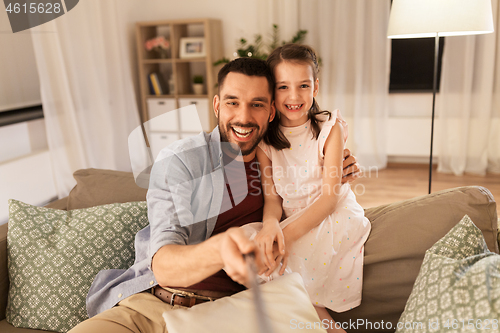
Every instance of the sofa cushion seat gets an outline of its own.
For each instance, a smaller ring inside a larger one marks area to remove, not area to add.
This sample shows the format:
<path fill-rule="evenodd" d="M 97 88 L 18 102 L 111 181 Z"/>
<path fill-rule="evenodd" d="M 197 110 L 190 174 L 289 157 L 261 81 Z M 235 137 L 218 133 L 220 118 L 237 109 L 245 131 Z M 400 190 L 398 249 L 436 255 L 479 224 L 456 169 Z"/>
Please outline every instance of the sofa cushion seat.
<path fill-rule="evenodd" d="M 6 319 L 3 319 L 0 323 L 0 332 L 5 333 L 31 333 L 42 332 L 47 333 L 47 331 L 35 329 L 19 328 L 13 326 L 6 321 Z"/>

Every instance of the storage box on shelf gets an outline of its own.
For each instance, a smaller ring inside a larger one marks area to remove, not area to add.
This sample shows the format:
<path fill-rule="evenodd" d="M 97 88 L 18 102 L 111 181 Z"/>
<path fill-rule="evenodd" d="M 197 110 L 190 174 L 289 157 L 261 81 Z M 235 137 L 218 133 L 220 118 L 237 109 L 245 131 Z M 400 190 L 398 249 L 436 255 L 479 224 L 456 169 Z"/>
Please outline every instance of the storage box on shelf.
<path fill-rule="evenodd" d="M 212 63 L 223 56 L 221 24 L 220 20 L 208 19 L 192 19 L 190 20 L 179 20 L 140 22 L 136 23 L 136 35 L 137 41 L 141 99 L 141 120 L 146 125 L 144 129 L 154 157 L 162 148 L 176 140 L 199 133 L 201 131 L 211 131 L 217 124 L 212 105 L 212 99 L 216 91 L 216 70 Z M 169 42 L 170 46 L 167 52 L 148 51 L 145 47 L 146 41 L 162 35 Z M 204 85 L 203 94 L 195 94 L 193 88 L 193 80 L 195 76 L 202 76 Z M 156 77 L 151 82 L 150 73 L 155 73 Z M 196 106 L 196 110 L 190 106 Z"/>
<path fill-rule="evenodd" d="M 185 97 L 176 99 L 174 98 L 164 98 L 148 99 L 147 104 L 150 120 L 145 122 L 145 130 L 153 155 L 155 158 L 161 149 L 179 139 L 198 134 L 202 130 L 209 131 L 210 129 L 206 128 L 205 124 L 210 124 L 209 115 L 211 111 L 207 98 L 188 98 Z"/>

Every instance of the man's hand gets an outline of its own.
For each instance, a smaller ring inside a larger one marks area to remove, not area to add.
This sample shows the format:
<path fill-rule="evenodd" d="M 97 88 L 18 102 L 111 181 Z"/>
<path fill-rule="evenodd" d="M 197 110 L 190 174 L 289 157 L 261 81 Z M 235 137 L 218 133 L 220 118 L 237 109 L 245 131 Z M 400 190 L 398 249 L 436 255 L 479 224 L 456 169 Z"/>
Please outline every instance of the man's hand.
<path fill-rule="evenodd" d="M 357 162 L 357 160 L 355 156 L 351 155 L 351 154 L 350 150 L 346 148 L 343 153 L 344 158 L 343 163 L 343 171 L 342 184 L 353 181 L 361 176 L 361 171 Z"/>
<path fill-rule="evenodd" d="M 243 257 L 243 254 L 248 254 L 255 251 L 256 264 L 259 271 L 264 266 L 260 258 L 259 250 L 254 242 L 249 240 L 242 229 L 238 228 L 230 228 L 223 234 L 223 238 L 220 245 L 220 253 L 224 266 L 225 271 L 231 279 L 240 284 L 247 286 L 249 285 L 249 276 L 248 267 Z"/>

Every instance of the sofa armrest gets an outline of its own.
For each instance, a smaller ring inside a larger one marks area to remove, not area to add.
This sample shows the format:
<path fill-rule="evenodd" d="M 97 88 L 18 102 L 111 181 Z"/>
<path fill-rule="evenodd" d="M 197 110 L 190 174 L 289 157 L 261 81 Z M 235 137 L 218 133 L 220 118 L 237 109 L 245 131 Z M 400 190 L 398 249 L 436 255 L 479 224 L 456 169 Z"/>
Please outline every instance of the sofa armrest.
<path fill-rule="evenodd" d="M 4 319 L 6 310 L 8 295 L 8 290 L 9 282 L 7 266 L 7 224 L 2 224 L 4 225 L 0 225 L 0 321 Z"/>

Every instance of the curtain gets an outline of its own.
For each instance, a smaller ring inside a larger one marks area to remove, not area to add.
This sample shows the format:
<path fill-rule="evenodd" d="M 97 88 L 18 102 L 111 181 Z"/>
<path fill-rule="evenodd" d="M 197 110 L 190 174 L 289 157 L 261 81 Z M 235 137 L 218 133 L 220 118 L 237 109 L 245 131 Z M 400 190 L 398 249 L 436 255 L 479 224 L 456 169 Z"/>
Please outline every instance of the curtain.
<path fill-rule="evenodd" d="M 308 31 L 305 43 L 312 46 L 318 53 L 321 58 L 320 83 L 318 102 L 323 109 L 339 109 L 349 124 L 349 144 L 362 167 L 385 167 L 387 162 L 385 130 L 388 115 L 387 108 L 390 65 L 390 42 L 387 38 L 387 28 L 390 10 L 390 1 L 342 0 L 259 0 L 258 6 L 260 14 L 257 23 L 262 34 L 266 37 L 274 23 L 280 27 L 281 39 L 288 40 L 301 28 Z"/>
<path fill-rule="evenodd" d="M 440 124 L 438 128 L 441 139 L 438 149 L 439 162 L 438 171 L 459 175 L 465 172 L 475 174 L 484 175 L 488 172 L 500 173 L 500 58 L 499 9 L 498 0 L 493 0 L 492 5 L 495 27 L 495 33 L 475 36 L 447 37 L 443 57 L 443 64 L 441 82 L 441 89 L 436 102 L 436 111 Z"/>
<path fill-rule="evenodd" d="M 121 9 L 117 0 L 100 1 L 96 0 L 82 1 L 72 10 L 59 18 L 37 27 L 31 29 L 36 61 L 40 79 L 41 93 L 49 148 L 56 186 L 59 197 L 65 197 L 76 183 L 72 176 L 74 171 L 84 168 L 97 168 L 127 171 L 131 170 L 127 144 L 129 133 L 140 124 L 132 78 L 126 35 L 126 24 L 120 20 Z"/>

